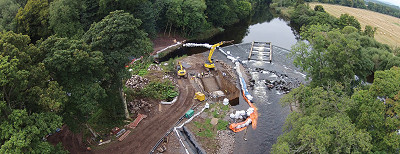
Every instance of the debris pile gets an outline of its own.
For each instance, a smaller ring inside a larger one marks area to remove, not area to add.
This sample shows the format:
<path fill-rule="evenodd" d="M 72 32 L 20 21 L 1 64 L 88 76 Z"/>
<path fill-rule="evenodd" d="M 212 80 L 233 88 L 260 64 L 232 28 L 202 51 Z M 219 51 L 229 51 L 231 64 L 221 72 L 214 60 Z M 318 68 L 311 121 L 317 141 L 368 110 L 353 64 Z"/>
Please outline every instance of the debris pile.
<path fill-rule="evenodd" d="M 150 82 L 149 81 L 147 78 L 144 78 L 138 75 L 133 75 L 131 78 L 126 81 L 125 85 L 130 88 L 135 89 L 141 89 Z"/>
<path fill-rule="evenodd" d="M 149 71 L 153 70 L 162 71 L 163 69 L 157 65 L 153 64 L 151 64 L 147 70 Z"/>
<path fill-rule="evenodd" d="M 153 104 L 147 102 L 143 100 L 135 100 L 132 102 L 127 103 L 128 108 L 129 112 L 135 114 L 139 112 L 139 111 L 143 109 L 146 112 L 150 112 L 150 108 L 153 107 Z"/>
<path fill-rule="evenodd" d="M 174 81 L 174 78 L 171 76 L 167 74 L 162 77 L 163 81 L 165 79 L 171 80 L 169 81 Z"/>
<path fill-rule="evenodd" d="M 226 78 L 231 80 L 231 82 L 236 83 L 237 81 L 237 77 L 234 71 L 233 70 L 232 66 L 227 64 L 227 63 L 221 61 L 219 62 L 224 69 L 225 71 L 223 72 L 223 76 L 226 76 Z"/>

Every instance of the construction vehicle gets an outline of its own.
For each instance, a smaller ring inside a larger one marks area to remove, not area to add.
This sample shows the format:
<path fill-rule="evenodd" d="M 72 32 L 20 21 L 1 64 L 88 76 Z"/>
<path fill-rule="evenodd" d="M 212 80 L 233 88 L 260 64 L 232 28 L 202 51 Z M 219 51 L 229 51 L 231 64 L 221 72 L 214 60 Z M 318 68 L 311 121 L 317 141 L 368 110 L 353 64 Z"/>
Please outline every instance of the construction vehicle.
<path fill-rule="evenodd" d="M 177 70 L 177 74 L 178 78 L 182 77 L 187 78 L 187 73 L 185 69 L 183 67 L 180 61 L 178 63 Z"/>
<path fill-rule="evenodd" d="M 195 95 L 195 99 L 199 100 L 200 102 L 205 100 L 205 95 L 204 94 L 200 92 L 196 92 Z"/>
<path fill-rule="evenodd" d="M 209 69 L 211 69 L 215 68 L 215 65 L 213 61 L 212 56 L 216 48 L 217 48 L 222 45 L 226 43 L 231 43 L 235 40 L 230 40 L 232 41 L 222 41 L 213 45 L 210 50 L 208 57 L 208 59 L 205 63 L 204 66 Z"/>

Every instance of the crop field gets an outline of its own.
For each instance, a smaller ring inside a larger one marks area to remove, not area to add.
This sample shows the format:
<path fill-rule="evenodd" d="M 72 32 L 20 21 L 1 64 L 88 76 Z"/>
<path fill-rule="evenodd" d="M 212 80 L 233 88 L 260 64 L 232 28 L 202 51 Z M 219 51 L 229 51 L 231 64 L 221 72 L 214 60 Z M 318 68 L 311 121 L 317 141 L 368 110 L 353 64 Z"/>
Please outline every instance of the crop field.
<path fill-rule="evenodd" d="M 380 42 L 389 45 L 393 47 L 400 47 L 400 18 L 398 18 L 383 14 L 367 10 L 354 8 L 343 6 L 327 4 L 315 3 L 310 3 L 310 7 L 313 8 L 317 5 L 321 5 L 324 7 L 325 11 L 332 15 L 336 17 L 340 17 L 340 15 L 346 13 L 355 17 L 360 23 L 363 30 L 367 24 L 371 26 L 379 28 L 375 34 L 375 39 Z"/>

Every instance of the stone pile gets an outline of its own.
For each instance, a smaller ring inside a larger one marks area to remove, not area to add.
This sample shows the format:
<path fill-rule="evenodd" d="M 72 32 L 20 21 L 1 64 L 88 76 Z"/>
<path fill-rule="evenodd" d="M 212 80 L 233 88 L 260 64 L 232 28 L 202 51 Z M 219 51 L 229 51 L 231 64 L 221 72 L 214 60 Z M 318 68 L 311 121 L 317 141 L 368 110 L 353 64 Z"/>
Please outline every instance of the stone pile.
<path fill-rule="evenodd" d="M 151 64 L 147 70 L 149 71 L 153 70 L 162 71 L 163 69 L 157 65 Z"/>
<path fill-rule="evenodd" d="M 137 75 L 133 75 L 131 78 L 126 81 L 125 85 L 130 88 L 135 89 L 141 89 L 146 85 L 150 82 L 149 81 L 147 78 L 143 78 L 143 77 Z"/>
<path fill-rule="evenodd" d="M 297 88 L 300 84 L 300 82 L 298 81 L 294 81 L 278 80 L 265 80 L 265 84 L 267 85 L 267 89 L 271 90 L 271 89 L 275 88 L 275 89 L 283 92 L 283 94 L 289 93 L 292 89 Z"/>
<path fill-rule="evenodd" d="M 135 114 L 139 112 L 140 110 L 144 110 L 146 112 L 150 112 L 150 108 L 153 107 L 153 104 L 146 102 L 148 101 L 140 100 L 135 100 L 132 102 L 128 102 L 127 104 L 129 112 Z"/>
<path fill-rule="evenodd" d="M 267 87 L 268 90 L 274 89 L 280 91 L 284 94 L 289 93 L 291 90 L 300 86 L 301 82 L 295 78 L 290 77 L 286 74 L 281 73 L 276 71 L 266 70 L 262 68 L 255 68 L 255 72 L 256 71 L 260 73 L 273 74 L 270 76 L 276 76 L 271 78 L 276 78 L 276 80 L 270 80 L 266 79 L 265 82 L 264 82 Z M 254 80 L 250 80 L 250 87 L 254 86 L 255 82 Z"/>

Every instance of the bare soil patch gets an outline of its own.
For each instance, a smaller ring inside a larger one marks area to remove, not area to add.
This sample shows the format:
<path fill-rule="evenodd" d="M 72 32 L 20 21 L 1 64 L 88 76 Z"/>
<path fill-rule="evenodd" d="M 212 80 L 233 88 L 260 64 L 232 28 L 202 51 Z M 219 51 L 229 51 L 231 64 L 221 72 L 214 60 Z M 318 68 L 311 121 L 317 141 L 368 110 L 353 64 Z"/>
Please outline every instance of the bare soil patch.
<path fill-rule="evenodd" d="M 54 145 L 57 145 L 60 141 L 63 145 L 63 147 L 71 153 L 73 154 L 76 153 L 92 153 L 85 148 L 87 147 L 82 141 L 82 137 L 84 136 L 80 133 L 81 134 L 75 134 L 70 130 L 69 130 L 68 126 L 64 125 L 61 131 L 52 135 L 47 138 L 47 141 Z"/>
<path fill-rule="evenodd" d="M 153 51 L 157 51 L 167 47 L 176 43 L 176 42 L 180 42 L 186 39 L 178 35 L 172 36 L 165 35 L 161 33 L 159 34 L 158 34 L 156 38 L 152 40 L 153 44 Z"/>
<path fill-rule="evenodd" d="M 317 5 L 321 5 L 324 7 L 325 11 L 332 15 L 336 17 L 340 17 L 340 15 L 346 13 L 355 17 L 360 23 L 363 30 L 367 24 L 371 26 L 379 28 L 375 34 L 375 39 L 381 43 L 387 44 L 393 47 L 400 47 L 400 18 L 398 18 L 391 16 L 371 11 L 362 9 L 348 7 L 344 6 L 328 4 L 316 3 L 309 3 L 312 9 Z"/>

